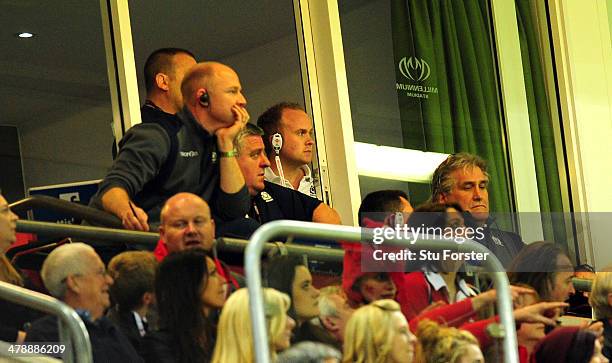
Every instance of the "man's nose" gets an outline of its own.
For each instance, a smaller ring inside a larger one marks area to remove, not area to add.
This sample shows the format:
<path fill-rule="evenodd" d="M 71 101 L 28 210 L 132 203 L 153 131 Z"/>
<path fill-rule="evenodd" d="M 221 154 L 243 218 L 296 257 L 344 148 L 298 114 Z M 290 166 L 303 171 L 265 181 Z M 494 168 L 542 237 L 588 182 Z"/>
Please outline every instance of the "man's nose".
<path fill-rule="evenodd" d="M 247 101 L 244 95 L 240 92 L 239 94 L 238 105 L 243 106 L 241 107 L 246 107 L 247 103 Z"/>
<path fill-rule="evenodd" d="M 473 199 L 476 200 L 481 200 L 482 198 L 482 189 L 481 191 L 480 187 L 476 186 L 473 190 Z"/>
<path fill-rule="evenodd" d="M 192 233 L 196 231 L 195 226 L 193 222 L 188 222 L 186 226 L 185 231 L 187 233 Z"/>
<path fill-rule="evenodd" d="M 262 153 L 261 156 L 259 164 L 260 167 L 264 169 L 270 166 L 270 162 L 266 155 Z"/>

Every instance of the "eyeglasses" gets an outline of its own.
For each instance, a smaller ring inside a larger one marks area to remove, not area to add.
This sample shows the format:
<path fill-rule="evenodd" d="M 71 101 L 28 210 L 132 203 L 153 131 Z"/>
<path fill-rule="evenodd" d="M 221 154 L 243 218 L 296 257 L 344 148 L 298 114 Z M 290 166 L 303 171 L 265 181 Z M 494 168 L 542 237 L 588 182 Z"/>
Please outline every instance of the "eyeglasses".
<path fill-rule="evenodd" d="M 105 277 L 108 275 L 108 271 L 103 267 L 102 267 L 91 273 L 89 274 L 93 275 L 101 276 Z M 61 283 L 65 283 L 66 281 L 70 276 L 75 277 L 80 277 L 88 275 L 88 274 L 78 273 L 74 273 L 76 274 L 70 274 L 62 279 L 61 282 Z"/>

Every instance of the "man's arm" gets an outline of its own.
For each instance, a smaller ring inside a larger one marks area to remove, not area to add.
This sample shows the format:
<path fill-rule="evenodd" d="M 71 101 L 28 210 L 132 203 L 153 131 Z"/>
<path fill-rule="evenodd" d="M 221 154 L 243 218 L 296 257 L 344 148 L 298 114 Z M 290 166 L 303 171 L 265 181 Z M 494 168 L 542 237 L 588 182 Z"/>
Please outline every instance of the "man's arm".
<path fill-rule="evenodd" d="M 233 194 L 239 192 L 245 185 L 245 180 L 235 157 L 220 157 L 220 186 L 222 191 L 228 194 Z M 233 141 L 235 137 L 248 121 L 249 117 L 246 109 L 237 106 L 233 106 L 232 111 L 235 117 L 232 125 L 228 127 L 219 129 L 215 132 L 218 148 L 221 153 L 233 152 L 235 148 Z"/>
<path fill-rule="evenodd" d="M 138 207 L 132 202 L 131 202 L 127 192 L 122 187 L 113 187 L 104 193 L 101 199 L 103 208 L 107 211 L 117 216 L 121 219 L 124 228 L 131 230 L 149 231 L 148 216 L 144 210 Z"/>
<path fill-rule="evenodd" d="M 317 223 L 338 224 L 342 223 L 339 215 L 337 211 L 326 204 L 322 202 L 314 211 L 312 221 Z"/>
<path fill-rule="evenodd" d="M 101 184 L 98 192 L 92 201 L 91 205 L 97 208 L 101 208 L 115 215 L 122 220 L 123 226 L 128 229 L 143 230 L 148 230 L 147 217 L 143 210 L 130 201 L 130 197 L 141 191 L 144 185 L 155 177 L 168 156 L 170 149 L 170 139 L 166 132 L 157 124 L 141 124 L 130 129 L 121 142 L 121 149 L 110 170 Z M 130 208 L 130 202 L 132 206 L 134 211 Z"/>
<path fill-rule="evenodd" d="M 248 212 L 250 199 L 244 177 L 241 171 L 235 156 L 229 157 L 220 156 L 220 191 L 213 203 L 214 207 L 214 211 L 221 219 L 228 220 L 242 217 Z M 245 108 L 233 106 L 232 111 L 234 115 L 234 124 L 228 127 L 219 129 L 216 132 L 218 150 L 222 153 L 235 151 L 234 138 L 244 126 L 248 122 L 249 116 Z"/>

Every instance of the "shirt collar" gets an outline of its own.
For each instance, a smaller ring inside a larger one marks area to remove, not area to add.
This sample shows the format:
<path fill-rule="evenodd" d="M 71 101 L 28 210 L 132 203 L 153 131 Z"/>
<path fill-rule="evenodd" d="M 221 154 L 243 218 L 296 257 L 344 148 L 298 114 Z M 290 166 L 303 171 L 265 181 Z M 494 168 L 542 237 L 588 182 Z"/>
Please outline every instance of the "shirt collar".
<path fill-rule="evenodd" d="M 270 181 L 276 184 L 280 184 L 281 179 L 280 176 L 276 175 L 273 170 L 269 167 L 264 170 L 264 175 L 265 179 Z M 312 179 L 311 174 L 311 170 L 307 164 L 305 164 L 299 167 L 303 171 L 304 175 L 300 181 L 300 182 L 307 177 L 310 182 Z M 291 184 L 289 180 L 285 179 L 287 185 L 291 186 Z"/>
<path fill-rule="evenodd" d="M 424 271 L 424 275 L 434 290 L 438 291 L 442 288 L 447 286 L 445 281 L 440 274 L 435 272 L 429 271 Z M 465 297 L 473 296 L 477 293 L 470 287 L 469 287 L 465 280 L 458 276 L 457 281 L 457 298 L 461 294 Z"/>

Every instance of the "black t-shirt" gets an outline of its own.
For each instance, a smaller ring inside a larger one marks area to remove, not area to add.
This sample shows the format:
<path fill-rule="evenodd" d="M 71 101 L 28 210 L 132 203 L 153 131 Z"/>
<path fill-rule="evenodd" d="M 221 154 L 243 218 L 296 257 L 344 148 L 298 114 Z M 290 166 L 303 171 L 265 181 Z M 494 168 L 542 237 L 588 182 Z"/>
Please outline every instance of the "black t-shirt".
<path fill-rule="evenodd" d="M 265 189 L 261 192 L 253 199 L 252 206 L 249 212 L 249 217 L 254 219 L 261 224 L 276 220 L 285 219 L 312 222 L 314 210 L 318 207 L 321 202 L 317 199 L 306 195 L 300 192 L 265 181 Z"/>

